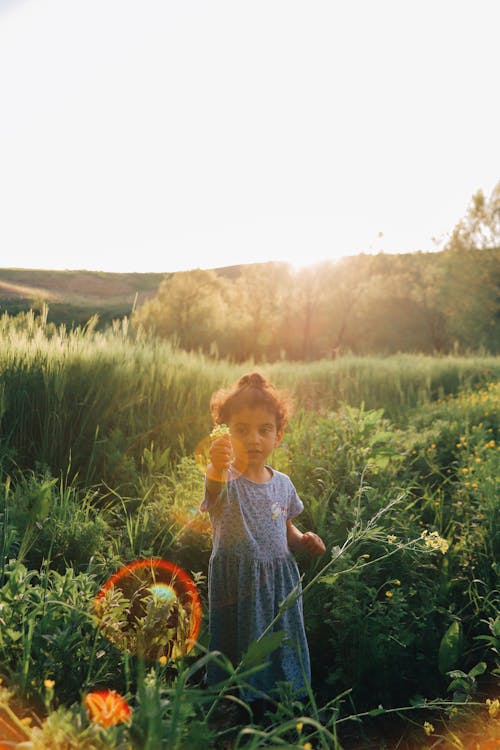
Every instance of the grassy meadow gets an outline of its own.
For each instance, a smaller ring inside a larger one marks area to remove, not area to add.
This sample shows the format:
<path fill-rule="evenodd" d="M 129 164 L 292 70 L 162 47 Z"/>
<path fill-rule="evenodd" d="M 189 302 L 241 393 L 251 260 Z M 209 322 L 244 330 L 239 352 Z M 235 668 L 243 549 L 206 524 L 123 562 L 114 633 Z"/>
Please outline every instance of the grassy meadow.
<path fill-rule="evenodd" d="M 101 332 L 91 323 L 70 332 L 29 313 L 0 321 L 0 747 L 42 750 L 283 748 L 334 749 L 499 748 L 500 738 L 500 629 L 498 580 L 500 553 L 498 482 L 500 463 L 500 357 L 405 355 L 382 357 L 347 356 L 301 364 L 281 361 L 258 368 L 294 396 L 297 409 L 271 463 L 291 476 L 306 507 L 298 525 L 319 532 L 328 550 L 321 560 L 299 559 L 314 680 L 308 700 L 298 701 L 282 683 L 263 722 L 254 722 L 234 692 L 280 642 L 279 621 L 254 643 L 238 666 L 207 650 L 207 570 L 211 544 L 208 519 L 198 511 L 204 479 L 195 452 L 210 431 L 209 394 L 255 366 L 216 360 L 129 332 L 127 319 Z M 196 584 L 203 614 L 195 646 L 186 653 L 176 648 L 189 629 L 189 597 L 134 599 L 134 592 L 103 591 L 104 583 L 124 565 L 151 558 L 166 560 L 188 572 Z M 211 659 L 222 665 L 228 677 L 215 689 L 203 685 L 204 668 Z"/>

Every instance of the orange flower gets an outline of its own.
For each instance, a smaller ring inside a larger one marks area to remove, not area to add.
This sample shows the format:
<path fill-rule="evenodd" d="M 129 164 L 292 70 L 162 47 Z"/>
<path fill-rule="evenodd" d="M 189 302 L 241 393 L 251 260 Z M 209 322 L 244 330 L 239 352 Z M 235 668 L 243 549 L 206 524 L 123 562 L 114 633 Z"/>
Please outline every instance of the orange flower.
<path fill-rule="evenodd" d="M 101 690 L 88 693 L 84 699 L 84 704 L 88 711 L 90 719 L 95 722 L 106 728 L 110 727 L 129 720 L 131 714 L 131 710 L 125 699 L 114 690 Z"/>

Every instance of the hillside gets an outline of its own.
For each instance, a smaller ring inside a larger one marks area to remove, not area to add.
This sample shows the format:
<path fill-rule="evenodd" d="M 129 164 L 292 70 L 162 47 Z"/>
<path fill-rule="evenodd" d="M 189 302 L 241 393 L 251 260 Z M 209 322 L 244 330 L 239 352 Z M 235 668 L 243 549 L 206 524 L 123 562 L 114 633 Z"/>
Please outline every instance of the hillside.
<path fill-rule="evenodd" d="M 130 314 L 134 304 L 140 304 L 156 294 L 158 287 L 165 275 L 160 273 L 113 273 L 82 270 L 74 271 L 60 271 L 36 269 L 0 269 L 0 311 L 14 314 L 38 307 L 43 301 L 49 304 L 49 320 L 59 324 L 63 323 L 68 325 L 85 323 L 91 316 L 97 313 L 103 326 L 113 318 Z"/>
<path fill-rule="evenodd" d="M 0 269 L 0 298 L 2 302 L 9 299 L 25 300 L 42 299 L 49 301 L 79 305 L 97 304 L 101 305 L 122 304 L 132 304 L 137 293 L 139 302 L 154 295 L 165 273 L 116 273 L 80 270 L 76 271 L 59 271 L 35 269 Z"/>
<path fill-rule="evenodd" d="M 85 323 L 89 317 L 97 313 L 103 325 L 113 318 L 129 315 L 134 306 L 140 305 L 150 298 L 155 296 L 161 281 L 173 273 L 119 273 L 83 270 L 56 270 L 0 268 L 0 314 L 6 312 L 14 314 L 38 307 L 43 301 L 49 304 L 49 319 L 56 323 L 75 324 Z M 238 276 L 242 265 L 235 265 L 214 269 L 216 273 L 232 279 Z"/>

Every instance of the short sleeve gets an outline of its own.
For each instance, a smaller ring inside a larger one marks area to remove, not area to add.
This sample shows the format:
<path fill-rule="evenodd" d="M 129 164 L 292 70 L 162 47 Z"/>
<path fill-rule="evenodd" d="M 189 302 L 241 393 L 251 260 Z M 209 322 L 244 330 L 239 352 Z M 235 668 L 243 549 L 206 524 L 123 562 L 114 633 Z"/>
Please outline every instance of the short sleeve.
<path fill-rule="evenodd" d="M 304 509 L 303 503 L 299 497 L 295 488 L 291 481 L 290 484 L 290 490 L 287 516 L 287 520 L 290 520 L 299 515 Z"/>

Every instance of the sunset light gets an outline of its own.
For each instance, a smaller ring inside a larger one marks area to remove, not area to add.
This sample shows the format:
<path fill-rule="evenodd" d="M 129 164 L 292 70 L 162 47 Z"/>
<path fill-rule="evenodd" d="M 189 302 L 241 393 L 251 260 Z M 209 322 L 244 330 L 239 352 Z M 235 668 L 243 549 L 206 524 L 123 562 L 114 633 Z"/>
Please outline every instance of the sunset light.
<path fill-rule="evenodd" d="M 286 1 L 237 3 L 227 0 L 137 4 L 129 0 L 70 2 L 63 0 L 9 0 L 0 4 L 0 69 L 9 73 L 0 80 L 1 102 L 0 239 L 3 267 L 162 272 L 282 259 L 297 266 L 357 253 L 428 251 L 439 249 L 478 188 L 489 194 L 498 178 L 498 109 L 496 105 L 497 33 L 494 3 L 421 2 L 413 5 L 390 0 L 343 3 Z M 481 102 L 480 121 L 474 103 Z"/>

